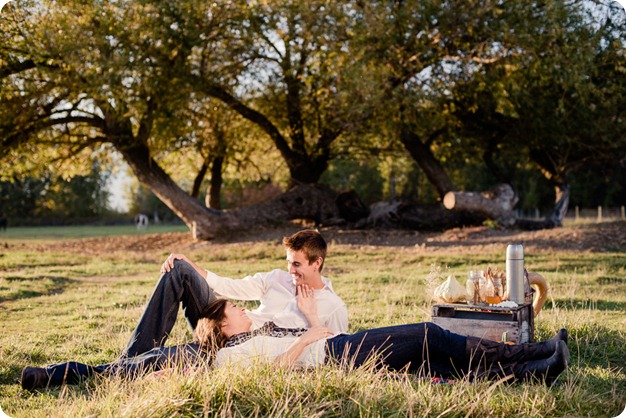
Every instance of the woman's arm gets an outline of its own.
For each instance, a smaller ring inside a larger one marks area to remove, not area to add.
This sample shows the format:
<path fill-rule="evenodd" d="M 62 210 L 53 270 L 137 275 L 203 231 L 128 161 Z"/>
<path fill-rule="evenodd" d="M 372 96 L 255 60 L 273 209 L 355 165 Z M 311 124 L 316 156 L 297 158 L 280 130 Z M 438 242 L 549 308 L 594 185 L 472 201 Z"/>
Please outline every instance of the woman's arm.
<path fill-rule="evenodd" d="M 317 303 L 315 297 L 314 291 L 307 284 L 297 286 L 297 305 L 299 309 L 308 321 L 309 328 L 311 328 L 322 325 L 318 315 L 317 307 Z"/>
<path fill-rule="evenodd" d="M 311 328 L 305 333 L 296 339 L 287 349 L 284 353 L 276 357 L 273 364 L 284 366 L 292 366 L 302 354 L 306 347 L 320 339 L 327 338 L 333 335 L 332 331 L 325 327 L 319 325 Z"/>

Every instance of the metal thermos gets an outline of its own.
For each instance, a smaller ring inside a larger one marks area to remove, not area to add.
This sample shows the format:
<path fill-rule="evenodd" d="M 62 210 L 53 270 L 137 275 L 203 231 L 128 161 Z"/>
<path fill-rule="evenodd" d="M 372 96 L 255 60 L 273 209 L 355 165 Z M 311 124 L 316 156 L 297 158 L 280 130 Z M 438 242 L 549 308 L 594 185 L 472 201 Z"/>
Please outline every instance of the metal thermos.
<path fill-rule="evenodd" d="M 515 302 L 519 305 L 525 303 L 524 284 L 524 257 L 523 246 L 518 244 L 512 244 L 507 246 L 506 257 L 506 283 L 508 291 L 509 300 Z"/>

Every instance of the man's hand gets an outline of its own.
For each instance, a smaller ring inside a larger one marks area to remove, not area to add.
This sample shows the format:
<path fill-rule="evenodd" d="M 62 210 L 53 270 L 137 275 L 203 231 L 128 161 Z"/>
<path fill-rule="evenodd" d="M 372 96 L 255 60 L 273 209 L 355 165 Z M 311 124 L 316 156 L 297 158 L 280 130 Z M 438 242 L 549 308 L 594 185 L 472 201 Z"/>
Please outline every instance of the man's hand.
<path fill-rule="evenodd" d="M 183 260 L 189 262 L 191 261 L 185 256 L 186 255 L 171 253 L 162 265 L 160 271 L 163 274 L 170 271 L 174 266 L 175 259 L 176 260 Z"/>
<path fill-rule="evenodd" d="M 315 297 L 314 291 L 306 284 L 297 286 L 297 305 L 299 309 L 305 317 L 309 323 L 309 327 L 314 327 L 322 324 L 318 316 L 318 308 Z"/>

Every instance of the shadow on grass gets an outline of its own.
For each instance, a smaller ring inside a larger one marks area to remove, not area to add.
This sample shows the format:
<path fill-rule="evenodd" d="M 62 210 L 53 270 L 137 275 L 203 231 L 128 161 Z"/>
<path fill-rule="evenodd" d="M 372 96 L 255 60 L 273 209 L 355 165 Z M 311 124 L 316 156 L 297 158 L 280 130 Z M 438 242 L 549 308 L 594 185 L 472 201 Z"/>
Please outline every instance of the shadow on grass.
<path fill-rule="evenodd" d="M 0 375 L 0 385 L 18 384 L 20 379 L 21 373 L 23 367 L 16 364 L 12 364 L 3 368 L 3 372 Z"/>
<path fill-rule="evenodd" d="M 550 300 L 546 301 L 543 309 L 550 309 L 554 307 L 561 309 L 575 310 L 586 309 L 604 311 L 622 311 L 626 310 L 626 302 L 599 300 L 593 300 L 577 298 L 572 298 L 568 299 L 557 299 L 554 303 Z"/>
<path fill-rule="evenodd" d="M 11 284 L 16 288 L 5 294 L 6 288 L 0 288 L 0 303 L 22 299 L 34 298 L 54 294 L 58 294 L 64 291 L 67 286 L 76 281 L 65 277 L 45 276 L 31 277 L 10 276 L 2 279 Z"/>

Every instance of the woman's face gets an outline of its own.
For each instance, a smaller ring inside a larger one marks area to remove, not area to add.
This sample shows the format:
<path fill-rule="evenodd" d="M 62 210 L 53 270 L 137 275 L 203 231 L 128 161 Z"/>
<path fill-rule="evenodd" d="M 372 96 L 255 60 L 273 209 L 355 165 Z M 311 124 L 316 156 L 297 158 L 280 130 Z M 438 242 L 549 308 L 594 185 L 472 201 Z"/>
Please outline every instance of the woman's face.
<path fill-rule="evenodd" d="M 240 333 L 249 331 L 252 324 L 252 322 L 246 313 L 244 308 L 238 307 L 230 302 L 227 301 L 224 312 L 225 317 L 221 324 L 222 332 L 228 337 Z"/>

